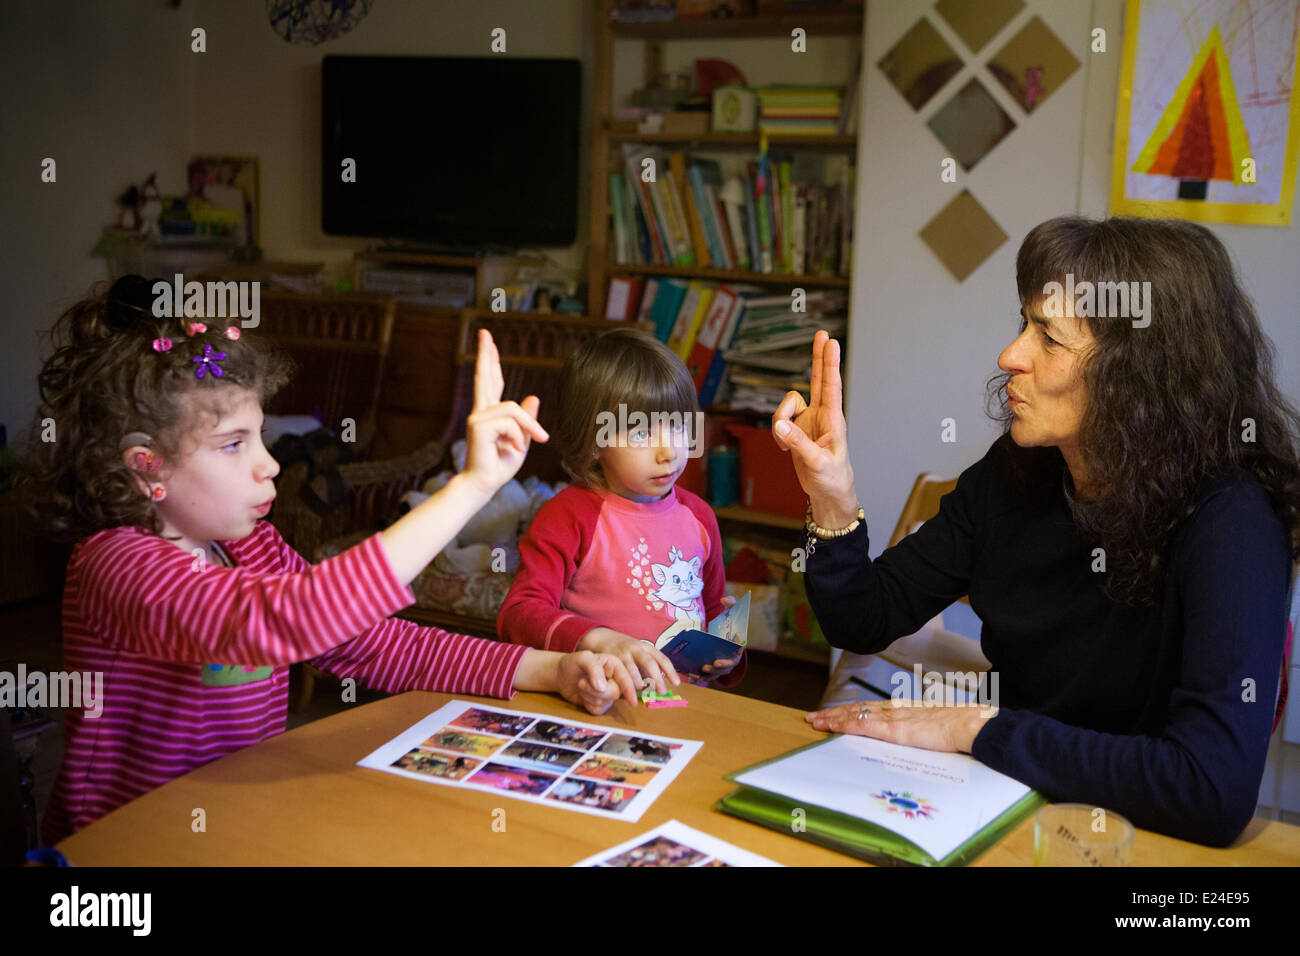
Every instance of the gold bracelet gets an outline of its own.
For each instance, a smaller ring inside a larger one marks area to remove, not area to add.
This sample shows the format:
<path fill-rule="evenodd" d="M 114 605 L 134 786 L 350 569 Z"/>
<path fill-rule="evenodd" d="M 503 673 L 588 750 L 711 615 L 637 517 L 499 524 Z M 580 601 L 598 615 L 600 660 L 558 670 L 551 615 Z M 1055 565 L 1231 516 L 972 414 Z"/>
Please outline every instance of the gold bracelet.
<path fill-rule="evenodd" d="M 814 523 L 812 515 L 811 501 L 809 500 L 806 513 L 805 528 L 807 535 L 807 553 L 810 557 L 815 551 L 815 543 L 817 539 L 825 540 L 837 538 L 847 535 L 856 530 L 865 519 L 864 509 L 860 506 L 857 511 L 857 516 L 847 527 L 835 530 L 824 529 Z"/>

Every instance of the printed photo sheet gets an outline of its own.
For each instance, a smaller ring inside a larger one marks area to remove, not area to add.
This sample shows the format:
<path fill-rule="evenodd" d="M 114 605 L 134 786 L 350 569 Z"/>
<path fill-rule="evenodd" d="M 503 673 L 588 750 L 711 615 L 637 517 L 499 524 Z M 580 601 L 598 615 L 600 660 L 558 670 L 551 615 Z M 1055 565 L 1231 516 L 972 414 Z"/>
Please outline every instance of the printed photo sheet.
<path fill-rule="evenodd" d="M 428 782 L 498 794 L 542 804 L 635 823 L 702 746 L 701 742 L 624 731 L 570 720 L 453 700 L 358 762 L 362 766 Z"/>
<path fill-rule="evenodd" d="M 648 832 L 574 864 L 579 867 L 718 867 L 723 866 L 774 867 L 783 865 L 718 839 L 675 820 L 670 820 Z"/>
<path fill-rule="evenodd" d="M 841 735 L 817 746 L 735 776 L 735 782 L 869 821 L 905 837 L 938 860 L 949 854 L 1030 791 L 1027 786 L 974 760 L 968 755 L 928 751 L 855 735 Z"/>

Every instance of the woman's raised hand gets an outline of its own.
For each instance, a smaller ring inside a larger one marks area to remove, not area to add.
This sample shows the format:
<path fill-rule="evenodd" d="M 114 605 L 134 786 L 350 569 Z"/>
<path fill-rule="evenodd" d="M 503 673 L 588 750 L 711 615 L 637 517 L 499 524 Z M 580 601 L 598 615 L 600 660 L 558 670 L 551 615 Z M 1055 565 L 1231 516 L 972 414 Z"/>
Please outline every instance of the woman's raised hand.
<path fill-rule="evenodd" d="M 536 420 L 540 402 L 537 396 L 527 396 L 522 403 L 501 400 L 504 384 L 498 351 L 489 332 L 480 328 L 474 386 L 474 405 L 467 421 L 465 474 L 491 496 L 516 474 L 523 462 L 532 438 L 545 443 L 549 436 Z"/>
<path fill-rule="evenodd" d="M 848 453 L 846 422 L 844 417 L 839 343 L 825 331 L 818 331 L 814 339 L 810 397 L 812 403 L 806 403 L 798 391 L 789 391 L 773 415 L 773 435 L 780 448 L 790 451 L 798 480 L 812 503 L 815 521 L 824 527 L 835 528 L 847 526 L 856 516 L 858 508 L 853 472 Z"/>

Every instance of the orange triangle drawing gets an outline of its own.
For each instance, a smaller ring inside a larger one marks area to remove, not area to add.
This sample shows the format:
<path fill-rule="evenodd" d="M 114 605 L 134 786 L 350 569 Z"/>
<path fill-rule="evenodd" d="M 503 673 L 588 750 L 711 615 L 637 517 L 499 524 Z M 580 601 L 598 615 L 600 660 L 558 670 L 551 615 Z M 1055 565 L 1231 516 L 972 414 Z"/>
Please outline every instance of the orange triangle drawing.
<path fill-rule="evenodd" d="M 1242 168 L 1241 161 L 1250 155 L 1248 137 L 1238 106 L 1227 56 L 1218 29 L 1215 25 L 1188 70 L 1135 163 L 1131 171 L 1191 180 L 1217 180 L 1236 182 Z"/>

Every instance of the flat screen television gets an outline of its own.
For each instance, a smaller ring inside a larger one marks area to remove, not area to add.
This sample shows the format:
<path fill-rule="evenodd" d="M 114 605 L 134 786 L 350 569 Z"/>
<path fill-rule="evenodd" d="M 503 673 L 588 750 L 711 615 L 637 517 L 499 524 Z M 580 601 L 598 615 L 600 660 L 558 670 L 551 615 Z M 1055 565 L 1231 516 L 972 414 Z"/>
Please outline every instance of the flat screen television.
<path fill-rule="evenodd" d="M 573 244 L 577 231 L 581 63 L 576 58 L 332 56 L 322 59 L 322 229 L 327 234 L 404 240 L 412 244 L 468 250 Z M 355 182 L 343 182 L 344 159 L 355 160 Z"/>

